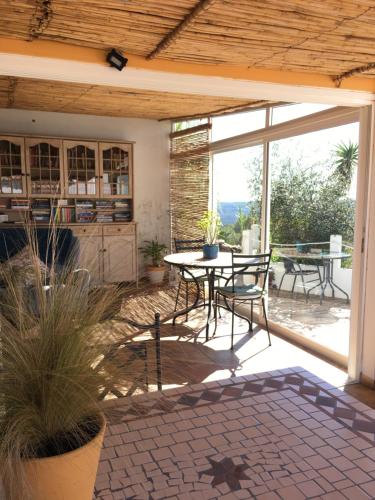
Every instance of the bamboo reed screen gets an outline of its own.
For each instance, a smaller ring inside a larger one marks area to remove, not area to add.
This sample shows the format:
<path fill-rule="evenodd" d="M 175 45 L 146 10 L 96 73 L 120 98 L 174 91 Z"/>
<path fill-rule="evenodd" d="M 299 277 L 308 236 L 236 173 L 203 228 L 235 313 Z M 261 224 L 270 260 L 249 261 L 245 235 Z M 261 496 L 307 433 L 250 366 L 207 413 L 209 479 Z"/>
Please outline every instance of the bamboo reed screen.
<path fill-rule="evenodd" d="M 209 146 L 211 123 L 202 125 L 177 132 L 171 133 L 170 138 L 170 202 L 171 232 L 172 244 L 174 238 L 183 239 L 194 239 L 202 237 L 202 232 L 197 226 L 197 222 L 208 209 L 209 191 Z"/>

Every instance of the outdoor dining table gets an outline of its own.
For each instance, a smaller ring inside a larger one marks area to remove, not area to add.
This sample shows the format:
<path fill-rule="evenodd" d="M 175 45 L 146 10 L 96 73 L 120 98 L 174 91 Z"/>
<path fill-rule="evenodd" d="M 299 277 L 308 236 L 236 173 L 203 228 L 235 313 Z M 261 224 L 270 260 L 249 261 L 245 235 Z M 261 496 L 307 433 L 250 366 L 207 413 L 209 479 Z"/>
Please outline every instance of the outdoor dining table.
<path fill-rule="evenodd" d="M 313 253 L 283 252 L 282 255 L 288 258 L 297 260 L 301 259 L 306 260 L 314 260 L 319 266 L 319 262 L 321 262 L 323 267 L 323 277 L 321 283 L 316 285 L 310 289 L 308 293 L 315 288 L 321 285 L 321 298 L 325 298 L 325 291 L 328 285 L 330 286 L 332 293 L 332 297 L 335 297 L 335 288 L 345 295 L 348 303 L 350 301 L 348 293 L 346 292 L 335 283 L 333 279 L 333 264 L 335 260 L 344 260 L 351 257 L 351 254 L 342 252 Z"/>
<path fill-rule="evenodd" d="M 197 288 L 197 296 L 195 302 L 189 309 L 190 310 L 207 305 L 206 339 L 207 342 L 209 336 L 209 324 L 211 317 L 214 294 L 215 282 L 219 276 L 219 270 L 221 273 L 227 269 L 228 277 L 231 275 L 232 267 L 232 256 L 230 252 L 219 252 L 217 258 L 213 259 L 205 259 L 203 256 L 203 252 L 196 251 L 194 252 L 184 252 L 171 254 L 164 257 L 165 262 L 177 268 L 181 271 L 186 271 L 199 269 L 205 271 L 207 275 L 208 287 L 208 301 L 204 303 L 199 303 L 200 288 L 198 281 L 194 279 L 194 273 L 190 273 Z M 249 322 L 248 319 L 235 312 L 237 316 Z"/>

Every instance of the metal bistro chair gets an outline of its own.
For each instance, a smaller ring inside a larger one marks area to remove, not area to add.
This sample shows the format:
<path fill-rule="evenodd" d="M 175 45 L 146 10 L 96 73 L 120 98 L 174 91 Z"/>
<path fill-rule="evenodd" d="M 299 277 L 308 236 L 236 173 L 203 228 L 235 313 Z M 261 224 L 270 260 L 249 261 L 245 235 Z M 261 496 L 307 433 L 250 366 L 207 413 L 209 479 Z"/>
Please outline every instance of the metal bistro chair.
<path fill-rule="evenodd" d="M 196 279 L 196 281 L 203 284 L 202 288 L 203 300 L 205 303 L 205 288 L 204 283 L 208 281 L 208 277 L 206 272 L 201 270 L 190 270 L 188 274 L 182 269 L 178 274 L 180 279 L 177 292 L 174 310 L 176 312 L 178 304 L 181 288 L 182 283 L 185 283 L 185 308 L 188 309 L 188 300 L 189 284 L 194 283 Z M 196 251 L 201 250 L 204 243 L 204 239 L 188 240 L 175 239 L 175 247 L 176 253 Z M 187 312 L 185 318 L 188 322 L 188 314 Z"/>
<path fill-rule="evenodd" d="M 267 292 L 266 286 L 272 251 L 272 249 L 269 253 L 252 255 L 240 254 L 232 252 L 232 275 L 227 279 L 225 286 L 216 288 L 215 305 L 215 332 L 217 325 L 217 309 L 219 296 L 222 296 L 226 305 L 228 310 L 232 312 L 231 339 L 231 348 L 233 351 L 234 333 L 234 319 L 236 302 L 243 304 L 244 303 L 250 302 L 251 306 L 251 312 L 250 331 L 252 331 L 253 317 L 253 306 L 256 301 L 260 302 L 262 306 L 269 343 L 271 346 L 271 341 L 265 305 L 265 296 Z M 247 284 L 243 282 L 251 278 L 254 283 Z"/>
<path fill-rule="evenodd" d="M 283 281 L 286 276 L 293 276 L 294 278 L 291 292 L 293 296 L 296 283 L 298 276 L 301 280 L 303 289 L 306 301 L 307 302 L 308 300 L 310 289 L 307 289 L 306 285 L 310 283 L 319 282 L 312 288 L 314 288 L 320 285 L 322 292 L 322 280 L 320 270 L 318 264 L 312 265 L 309 268 L 303 267 L 295 260 L 289 257 L 282 255 L 280 255 L 283 261 L 284 269 L 284 273 L 280 281 L 278 289 L 278 296 L 279 296 Z M 313 276 L 317 274 L 317 277 L 312 279 L 307 280 L 304 278 Z M 320 302 L 322 302 L 322 293 L 321 295 Z"/>

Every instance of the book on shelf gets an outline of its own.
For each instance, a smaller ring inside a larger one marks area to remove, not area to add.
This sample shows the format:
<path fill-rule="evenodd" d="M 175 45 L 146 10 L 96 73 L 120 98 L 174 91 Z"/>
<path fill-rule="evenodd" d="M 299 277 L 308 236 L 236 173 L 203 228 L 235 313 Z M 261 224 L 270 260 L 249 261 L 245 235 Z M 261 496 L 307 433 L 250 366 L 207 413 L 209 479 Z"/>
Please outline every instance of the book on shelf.
<path fill-rule="evenodd" d="M 126 208 L 130 210 L 131 206 L 131 204 L 130 200 L 116 200 L 115 203 L 115 208 L 122 208 L 126 209 Z"/>
<path fill-rule="evenodd" d="M 91 200 L 77 200 L 76 203 L 76 207 L 78 208 L 89 209 L 94 208 L 94 202 Z"/>
<path fill-rule="evenodd" d="M 17 210 L 17 209 L 20 210 L 29 209 L 30 207 L 30 200 L 26 199 L 16 198 L 12 199 L 11 200 L 11 208 Z"/>
<path fill-rule="evenodd" d="M 88 211 L 82 211 L 77 213 L 76 217 L 76 221 L 81 223 L 94 222 L 95 220 L 95 216 L 96 216 L 95 212 L 87 210 Z"/>
<path fill-rule="evenodd" d="M 48 199 L 33 199 L 32 202 L 31 208 L 34 210 L 41 209 L 50 209 L 50 203 Z"/>
<path fill-rule="evenodd" d="M 127 222 L 131 221 L 132 217 L 130 212 L 123 212 L 119 213 L 114 213 L 114 221 L 117 222 Z"/>
<path fill-rule="evenodd" d="M 113 202 L 108 200 L 97 200 L 96 203 L 96 208 L 99 209 L 103 209 L 107 208 L 108 209 L 112 209 L 113 207 Z"/>
<path fill-rule="evenodd" d="M 54 207 L 53 210 L 53 217 L 56 223 L 70 223 L 75 222 L 75 209 L 70 207 L 67 207 L 62 206 L 58 207 Z"/>
<path fill-rule="evenodd" d="M 32 217 L 33 221 L 41 223 L 49 223 L 50 221 L 50 215 L 44 214 L 35 214 L 33 213 Z"/>
<path fill-rule="evenodd" d="M 117 194 L 124 195 L 128 195 L 129 193 L 129 176 L 125 174 L 123 175 L 119 175 L 117 176 L 116 189 Z"/>

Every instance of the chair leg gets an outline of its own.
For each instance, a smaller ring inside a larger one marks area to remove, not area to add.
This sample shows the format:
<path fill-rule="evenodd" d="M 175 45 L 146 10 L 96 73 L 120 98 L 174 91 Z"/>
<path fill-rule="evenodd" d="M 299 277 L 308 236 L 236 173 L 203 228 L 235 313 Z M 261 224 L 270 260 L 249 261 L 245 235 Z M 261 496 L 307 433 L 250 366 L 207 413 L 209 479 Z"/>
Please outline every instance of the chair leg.
<path fill-rule="evenodd" d="M 253 300 L 251 300 L 251 315 L 250 328 L 250 332 L 253 332 Z"/>
<path fill-rule="evenodd" d="M 303 274 L 301 274 L 301 279 L 303 287 L 304 294 L 305 296 L 306 304 L 308 301 L 308 296 L 307 294 L 305 282 Z"/>
<path fill-rule="evenodd" d="M 180 293 L 181 283 L 181 281 L 179 281 L 179 283 L 176 296 L 175 304 L 174 308 L 174 312 L 178 311 L 177 310 L 178 301 Z"/>
<path fill-rule="evenodd" d="M 267 317 L 265 303 L 264 298 L 262 298 L 262 304 L 263 312 L 265 320 L 266 328 L 268 336 L 269 344 L 270 347 L 271 345 L 271 339 L 269 330 L 268 319 Z"/>
<path fill-rule="evenodd" d="M 218 298 L 218 293 L 217 291 L 215 295 L 214 306 L 214 314 L 215 326 L 213 334 L 213 337 L 216 333 L 217 327 L 217 318 Z"/>
<path fill-rule="evenodd" d="M 285 272 L 282 277 L 278 288 L 278 292 L 277 296 L 279 297 L 280 292 L 284 278 L 286 274 Z"/>
<path fill-rule="evenodd" d="M 298 275 L 295 275 L 293 283 L 292 289 L 291 293 L 292 291 L 292 296 L 294 296 L 294 290 L 296 282 L 297 276 Z"/>
<path fill-rule="evenodd" d="M 185 302 L 186 310 L 188 307 L 188 297 L 189 299 L 188 295 L 189 291 L 188 282 L 186 282 L 185 285 Z M 188 320 L 188 313 L 186 313 L 185 321 L 187 322 Z"/>
<path fill-rule="evenodd" d="M 232 302 L 232 316 L 231 333 L 231 350 L 233 350 L 234 346 L 234 311 L 235 303 L 233 299 Z"/>

